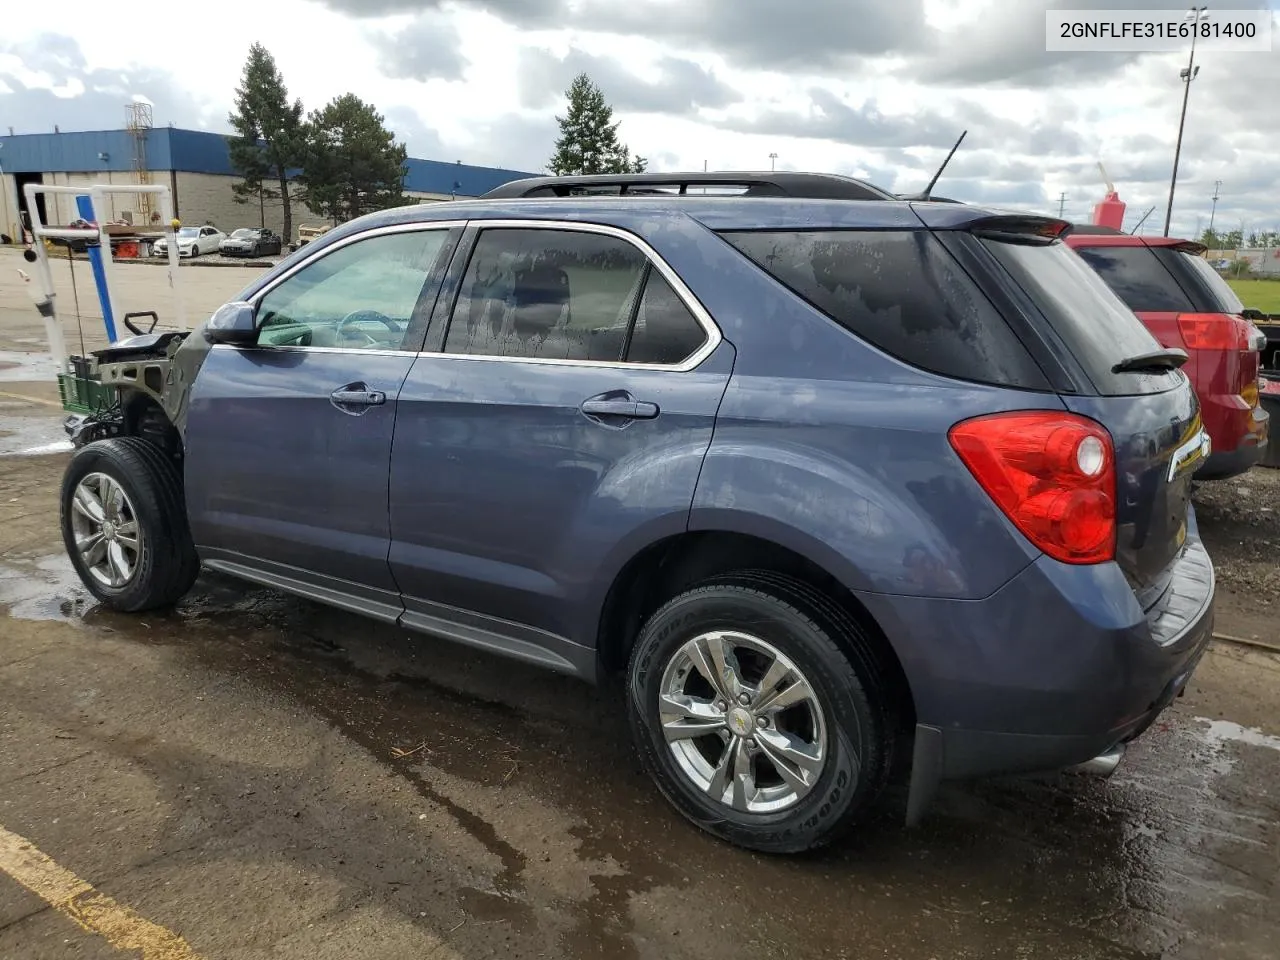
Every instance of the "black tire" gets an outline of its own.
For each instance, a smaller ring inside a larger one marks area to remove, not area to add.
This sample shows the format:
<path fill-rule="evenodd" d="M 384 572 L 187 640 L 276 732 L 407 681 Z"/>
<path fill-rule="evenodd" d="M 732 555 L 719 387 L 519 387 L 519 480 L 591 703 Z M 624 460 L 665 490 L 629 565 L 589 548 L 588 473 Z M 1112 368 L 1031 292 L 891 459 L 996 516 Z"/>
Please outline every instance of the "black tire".
<path fill-rule="evenodd" d="M 199 574 L 199 563 L 187 521 L 181 475 L 177 465 L 152 443 L 132 436 L 95 441 L 77 450 L 64 473 L 60 501 L 60 522 L 65 548 L 83 584 L 102 604 L 121 612 L 137 612 L 173 605 L 188 592 Z M 131 576 L 119 586 L 108 585 L 95 577 L 76 545 L 72 501 L 81 480 L 93 473 L 106 475 L 121 487 L 128 499 L 137 522 L 139 548 Z"/>
<path fill-rule="evenodd" d="M 668 800 L 688 819 L 705 831 L 738 846 L 766 853 L 796 853 L 828 844 L 849 830 L 881 794 L 891 767 L 898 728 L 892 713 L 891 692 L 861 625 L 805 584 L 763 570 L 717 578 L 688 590 L 669 601 L 646 621 L 633 650 L 626 678 L 629 722 L 641 762 Z M 790 659 L 816 693 L 826 727 L 826 761 L 809 793 L 784 810 L 762 813 L 739 811 L 712 797 L 683 771 L 663 734 L 658 704 L 664 670 L 687 640 L 714 629 L 734 629 L 760 638 Z"/>
<path fill-rule="evenodd" d="M 191 256 L 193 260 L 200 255 L 199 247 L 194 245 L 193 244 Z"/>

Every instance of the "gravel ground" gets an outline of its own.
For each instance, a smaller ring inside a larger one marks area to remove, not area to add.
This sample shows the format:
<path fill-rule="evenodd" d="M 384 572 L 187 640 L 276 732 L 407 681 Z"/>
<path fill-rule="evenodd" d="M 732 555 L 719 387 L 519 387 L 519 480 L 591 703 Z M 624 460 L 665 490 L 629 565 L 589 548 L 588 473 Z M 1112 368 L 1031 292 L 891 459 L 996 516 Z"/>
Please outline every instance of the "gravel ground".
<path fill-rule="evenodd" d="M 1194 497 L 1201 534 L 1213 559 L 1220 587 L 1244 599 L 1259 611 L 1274 610 L 1280 603 L 1280 508 L 1280 470 L 1255 466 L 1249 473 L 1236 478 L 1200 485 Z"/>

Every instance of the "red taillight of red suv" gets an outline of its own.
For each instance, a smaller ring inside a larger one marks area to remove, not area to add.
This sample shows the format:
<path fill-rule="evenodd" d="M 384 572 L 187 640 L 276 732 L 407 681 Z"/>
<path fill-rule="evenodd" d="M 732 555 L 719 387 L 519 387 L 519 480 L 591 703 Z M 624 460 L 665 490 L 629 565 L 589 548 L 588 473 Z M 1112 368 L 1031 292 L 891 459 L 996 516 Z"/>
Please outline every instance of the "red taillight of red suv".
<path fill-rule="evenodd" d="M 1179 331 L 1188 350 L 1224 350 L 1248 352 L 1257 352 L 1260 348 L 1257 328 L 1248 320 L 1228 314 L 1209 313 L 1205 314 L 1178 314 L 1177 321 Z"/>
<path fill-rule="evenodd" d="M 1037 548 L 1054 559 L 1071 564 L 1097 564 L 1114 559 L 1116 534 L 1115 512 L 1116 484 L 1114 451 L 1111 435 L 1097 422 L 1077 415 L 1048 411 L 1026 411 L 989 415 L 957 423 L 948 433 L 952 446 L 985 491 L 1016 526 Z"/>

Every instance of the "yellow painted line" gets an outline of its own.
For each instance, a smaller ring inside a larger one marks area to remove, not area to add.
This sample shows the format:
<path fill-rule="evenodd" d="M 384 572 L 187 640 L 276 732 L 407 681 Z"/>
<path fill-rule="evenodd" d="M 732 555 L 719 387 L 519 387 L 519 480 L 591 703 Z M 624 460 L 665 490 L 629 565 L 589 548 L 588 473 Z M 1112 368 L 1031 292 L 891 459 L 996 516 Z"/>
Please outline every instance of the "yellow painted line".
<path fill-rule="evenodd" d="M 93 886 L 59 865 L 25 839 L 0 827 L 0 869 L 87 931 L 100 936 L 119 951 L 134 951 L 143 960 L 201 960 L 183 938 L 139 915 L 130 908 L 97 891 Z"/>
<path fill-rule="evenodd" d="M 0 397 L 11 399 L 20 400 L 56 407 L 61 409 L 63 405 L 59 402 L 43 398 L 11 393 L 0 391 Z"/>

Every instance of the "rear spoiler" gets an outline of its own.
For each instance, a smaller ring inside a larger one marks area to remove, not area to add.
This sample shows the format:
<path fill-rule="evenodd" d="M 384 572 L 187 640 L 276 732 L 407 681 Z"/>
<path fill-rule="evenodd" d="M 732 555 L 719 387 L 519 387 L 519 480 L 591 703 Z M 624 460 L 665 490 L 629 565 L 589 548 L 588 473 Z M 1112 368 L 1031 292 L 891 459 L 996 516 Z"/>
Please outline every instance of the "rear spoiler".
<path fill-rule="evenodd" d="M 1005 213 L 979 210 L 964 204 L 937 204 L 912 202 L 912 209 L 926 226 L 933 230 L 958 230 L 988 236 L 997 236 L 1013 239 L 1050 241 L 1064 238 L 1070 230 L 1071 222 L 1061 219 L 1017 212 Z"/>

